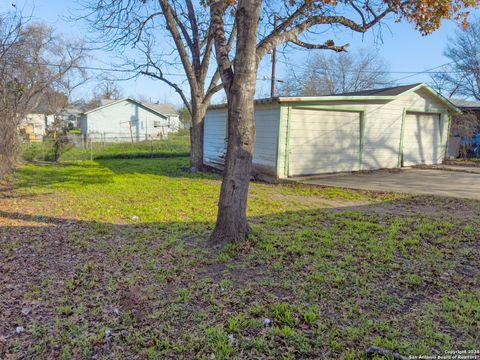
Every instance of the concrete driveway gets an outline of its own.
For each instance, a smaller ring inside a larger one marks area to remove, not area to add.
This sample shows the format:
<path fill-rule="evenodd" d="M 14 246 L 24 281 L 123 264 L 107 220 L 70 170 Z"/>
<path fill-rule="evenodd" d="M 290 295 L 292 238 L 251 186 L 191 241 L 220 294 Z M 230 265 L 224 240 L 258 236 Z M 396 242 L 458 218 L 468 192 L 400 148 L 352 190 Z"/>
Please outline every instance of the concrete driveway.
<path fill-rule="evenodd" d="M 388 192 L 395 192 L 417 194 L 427 194 L 462 198 L 480 200 L 480 173 L 470 173 L 462 171 L 430 169 L 423 169 L 407 168 L 399 171 L 394 171 L 382 170 L 369 173 L 358 173 L 336 174 L 311 177 L 298 178 L 297 181 L 308 184 L 338 187 L 373 191 Z"/>

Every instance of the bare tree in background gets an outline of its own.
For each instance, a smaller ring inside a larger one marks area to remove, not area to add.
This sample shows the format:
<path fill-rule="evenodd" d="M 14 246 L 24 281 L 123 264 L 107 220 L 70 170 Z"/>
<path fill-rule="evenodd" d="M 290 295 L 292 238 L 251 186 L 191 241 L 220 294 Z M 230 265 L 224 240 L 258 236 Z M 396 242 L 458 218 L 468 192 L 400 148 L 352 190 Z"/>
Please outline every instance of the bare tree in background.
<path fill-rule="evenodd" d="M 335 94 L 353 92 L 363 90 L 390 86 L 394 84 L 388 73 L 388 65 L 379 57 L 377 53 L 371 50 L 362 49 L 354 53 L 346 52 L 325 54 L 327 53 L 315 53 L 308 61 L 301 71 L 296 71 L 293 67 L 289 73 L 291 74 L 283 86 L 282 91 L 285 95 L 302 96 L 330 95 Z"/>
<path fill-rule="evenodd" d="M 48 105 L 48 114 L 53 115 L 53 122 L 48 126 L 46 136 L 43 140 L 51 142 L 52 146 L 52 154 L 48 156 L 45 160 L 51 160 L 55 162 L 59 160 L 61 154 L 68 144 L 68 138 L 67 136 L 68 126 L 62 115 L 62 113 L 69 104 L 69 97 L 63 93 L 48 89 L 45 93 L 44 97 L 47 99 Z"/>
<path fill-rule="evenodd" d="M 123 94 L 117 82 L 111 79 L 104 79 L 98 83 L 95 89 L 92 93 L 92 97 L 85 103 L 83 107 L 83 111 L 88 111 L 96 108 L 102 105 L 102 99 L 111 100 L 117 100 L 121 99 Z"/>
<path fill-rule="evenodd" d="M 95 92 L 95 97 L 102 99 L 115 100 L 121 99 L 122 95 L 122 91 L 115 80 L 107 79 L 99 83 Z"/>
<path fill-rule="evenodd" d="M 77 68 L 76 71 L 71 71 L 63 76 L 50 87 L 44 91 L 43 97 L 47 102 L 48 110 L 48 114 L 53 116 L 53 122 L 48 126 L 47 130 L 46 139 L 52 142 L 52 153 L 51 160 L 57 162 L 62 154 L 74 145 L 70 141 L 68 135 L 70 128 L 69 120 L 66 115 L 66 109 L 71 103 L 71 97 L 74 90 L 85 83 L 88 79 L 87 72 L 80 68 Z"/>
<path fill-rule="evenodd" d="M 216 66 L 211 67 L 211 61 L 213 45 L 213 34 L 208 9 L 204 6 L 203 1 L 177 0 L 136 1 L 126 0 L 108 0 L 100 1 L 82 0 L 87 13 L 82 18 L 87 20 L 93 29 L 101 34 L 97 42 L 101 41 L 108 49 L 115 49 L 125 54 L 126 69 L 134 70 L 140 75 L 145 75 L 158 80 L 171 87 L 178 93 L 191 117 L 191 147 L 190 164 L 193 171 L 203 168 L 203 145 L 204 117 L 212 96 L 224 87 L 217 85 L 220 79 L 219 73 L 215 71 Z M 230 27 L 230 40 L 226 46 L 231 50 L 235 33 L 235 27 Z M 181 79 L 187 77 L 188 90 L 184 91 Z M 186 76 L 177 77 L 179 71 Z"/>
<path fill-rule="evenodd" d="M 473 112 L 466 112 L 452 117 L 451 130 L 451 135 L 460 137 L 464 139 L 469 139 L 480 130 L 480 122 L 478 116 Z M 472 145 L 464 144 L 460 144 L 460 156 L 465 159 L 466 159 L 469 153 L 469 147 Z"/>
<path fill-rule="evenodd" d="M 1 178 L 13 169 L 18 159 L 20 144 L 18 134 L 18 127 L 22 120 L 31 110 L 36 108 L 47 91 L 59 86 L 61 81 L 66 79 L 67 75 L 75 70 L 83 59 L 85 52 L 80 42 L 71 43 L 56 35 L 53 29 L 41 23 L 31 23 L 17 11 L 7 13 L 0 14 L 0 173 Z"/>
<path fill-rule="evenodd" d="M 461 97 L 474 98 L 480 102 L 480 18 L 475 18 L 466 29 L 457 30 L 455 37 L 449 41 L 446 49 L 443 54 L 450 59 L 451 63 L 442 68 L 442 72 L 432 76 L 432 86 L 448 97 L 459 96 Z"/>

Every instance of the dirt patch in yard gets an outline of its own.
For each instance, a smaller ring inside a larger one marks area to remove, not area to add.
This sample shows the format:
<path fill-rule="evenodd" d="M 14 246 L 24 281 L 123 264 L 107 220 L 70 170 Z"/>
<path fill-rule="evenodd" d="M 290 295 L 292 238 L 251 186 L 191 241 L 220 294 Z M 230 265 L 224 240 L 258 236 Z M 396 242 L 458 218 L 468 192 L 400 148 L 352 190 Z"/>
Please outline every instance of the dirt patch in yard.
<path fill-rule="evenodd" d="M 340 208 L 357 206 L 361 206 L 372 203 L 371 201 L 361 200 L 338 200 L 320 197 L 316 196 L 298 195 L 289 194 L 273 193 L 270 199 L 277 200 L 283 202 L 287 204 L 293 204 L 297 205 L 301 204 L 307 207 L 312 208 Z"/>
<path fill-rule="evenodd" d="M 444 164 L 447 165 L 451 165 L 469 167 L 480 167 L 480 159 L 464 160 L 457 159 L 455 160 L 448 160 L 444 161 Z"/>
<path fill-rule="evenodd" d="M 458 219 L 475 218 L 480 214 L 480 202 L 473 200 L 468 200 L 446 197 L 441 197 L 424 195 L 422 196 L 409 196 L 393 201 L 374 204 L 368 207 L 368 212 L 381 213 L 386 213 L 401 216 L 427 216 L 443 218 L 454 218 Z M 364 210 L 365 207 L 353 205 L 350 210 Z"/>

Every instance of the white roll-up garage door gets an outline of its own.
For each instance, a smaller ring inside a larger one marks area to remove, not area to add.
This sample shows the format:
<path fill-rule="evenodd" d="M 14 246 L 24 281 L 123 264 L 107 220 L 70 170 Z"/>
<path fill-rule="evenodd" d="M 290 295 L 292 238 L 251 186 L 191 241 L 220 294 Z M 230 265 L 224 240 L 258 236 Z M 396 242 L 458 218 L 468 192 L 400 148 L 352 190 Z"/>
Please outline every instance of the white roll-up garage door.
<path fill-rule="evenodd" d="M 434 164 L 441 163 L 443 159 L 443 155 L 441 150 L 440 123 L 440 114 L 407 113 L 405 120 L 405 125 L 403 143 L 403 166 L 409 166 L 423 164 Z"/>
<path fill-rule="evenodd" d="M 360 144 L 360 112 L 320 110 L 293 108 L 290 120 L 289 159 L 288 164 L 288 176 L 296 176 L 359 170 Z"/>

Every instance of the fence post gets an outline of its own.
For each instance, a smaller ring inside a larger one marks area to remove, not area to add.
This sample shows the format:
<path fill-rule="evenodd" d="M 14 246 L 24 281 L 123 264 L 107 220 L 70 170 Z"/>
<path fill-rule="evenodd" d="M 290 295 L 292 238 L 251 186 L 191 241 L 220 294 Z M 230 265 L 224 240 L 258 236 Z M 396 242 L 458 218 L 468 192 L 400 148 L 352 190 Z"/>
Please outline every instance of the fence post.
<path fill-rule="evenodd" d="M 92 140 L 93 139 L 89 138 L 90 148 L 90 159 L 92 162 L 93 158 L 93 145 Z"/>
<path fill-rule="evenodd" d="M 153 140 L 153 138 L 150 134 L 151 153 L 151 158 L 155 157 L 154 156 Z"/>

